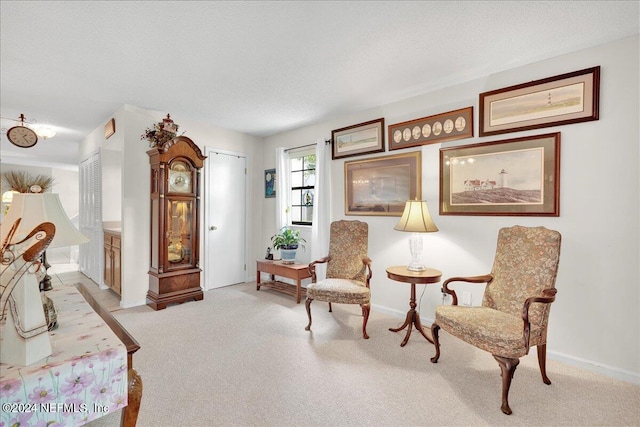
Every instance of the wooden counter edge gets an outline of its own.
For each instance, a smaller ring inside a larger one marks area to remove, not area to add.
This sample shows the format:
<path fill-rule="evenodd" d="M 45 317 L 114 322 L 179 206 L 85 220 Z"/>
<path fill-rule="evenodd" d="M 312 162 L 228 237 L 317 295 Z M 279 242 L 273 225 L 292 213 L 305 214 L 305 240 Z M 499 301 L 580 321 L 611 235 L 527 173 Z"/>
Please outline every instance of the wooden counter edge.
<path fill-rule="evenodd" d="M 93 309 L 105 322 L 110 327 L 114 333 L 123 343 L 127 350 L 128 378 L 128 405 L 122 409 L 121 427 L 134 427 L 136 424 L 140 406 L 143 388 L 141 377 L 133 367 L 133 354 L 140 349 L 140 345 L 118 321 L 114 318 L 112 314 L 99 303 L 82 283 L 75 283 L 75 286 L 81 294 Z"/>

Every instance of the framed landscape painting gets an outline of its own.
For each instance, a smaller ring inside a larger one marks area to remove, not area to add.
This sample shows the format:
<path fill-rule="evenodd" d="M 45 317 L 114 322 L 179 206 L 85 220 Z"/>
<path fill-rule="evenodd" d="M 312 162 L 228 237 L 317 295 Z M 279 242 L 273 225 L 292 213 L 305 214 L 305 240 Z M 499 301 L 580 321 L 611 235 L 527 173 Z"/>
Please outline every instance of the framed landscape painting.
<path fill-rule="evenodd" d="M 599 120 L 599 94 L 600 66 L 595 67 L 495 90 L 479 94 L 480 118 L 480 136 L 485 136 L 595 120 Z"/>
<path fill-rule="evenodd" d="M 348 157 L 385 151 L 384 130 L 384 118 L 374 120 L 331 131 L 332 133 L 332 160 Z"/>
<path fill-rule="evenodd" d="M 440 149 L 440 215 L 529 216 L 559 216 L 560 142 L 560 132 L 543 135 Z"/>
<path fill-rule="evenodd" d="M 374 158 L 365 160 L 345 162 L 345 215 L 394 216 L 401 216 L 403 212 L 406 201 L 421 198 L 421 151 Z"/>

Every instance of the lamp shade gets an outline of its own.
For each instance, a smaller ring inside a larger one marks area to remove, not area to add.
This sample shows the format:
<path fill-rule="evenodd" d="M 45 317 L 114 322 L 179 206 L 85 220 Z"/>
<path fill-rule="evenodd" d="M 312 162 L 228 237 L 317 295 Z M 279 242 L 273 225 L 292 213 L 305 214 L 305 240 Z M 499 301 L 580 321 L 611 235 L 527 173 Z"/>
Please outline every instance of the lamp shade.
<path fill-rule="evenodd" d="M 21 240 L 34 228 L 44 222 L 52 222 L 55 226 L 55 235 L 48 248 L 55 248 L 71 246 L 87 243 L 89 239 L 78 231 L 70 221 L 61 204 L 58 194 L 50 193 L 16 193 L 13 197 L 10 208 L 1 225 L 1 236 L 0 241 L 4 241 L 12 226 L 18 218 L 22 218 L 18 229 L 15 234 L 14 240 Z"/>
<path fill-rule="evenodd" d="M 398 223 L 394 228 L 396 231 L 413 232 L 437 232 L 438 230 L 431 217 L 426 203 L 425 201 L 413 200 L 407 201 L 402 215 Z"/>

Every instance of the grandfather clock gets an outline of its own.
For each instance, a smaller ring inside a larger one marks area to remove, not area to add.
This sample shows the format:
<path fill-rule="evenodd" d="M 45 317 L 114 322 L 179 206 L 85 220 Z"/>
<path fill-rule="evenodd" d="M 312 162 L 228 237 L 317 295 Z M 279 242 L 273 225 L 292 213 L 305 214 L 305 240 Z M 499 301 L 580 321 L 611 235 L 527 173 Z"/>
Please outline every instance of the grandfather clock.
<path fill-rule="evenodd" d="M 151 232 L 149 286 L 146 304 L 156 310 L 164 309 L 169 304 L 203 299 L 203 294 L 200 284 L 199 252 L 199 211 L 200 197 L 199 193 L 200 173 L 206 158 L 192 140 L 183 136 L 177 136 L 147 151 L 150 159 L 151 171 Z"/>

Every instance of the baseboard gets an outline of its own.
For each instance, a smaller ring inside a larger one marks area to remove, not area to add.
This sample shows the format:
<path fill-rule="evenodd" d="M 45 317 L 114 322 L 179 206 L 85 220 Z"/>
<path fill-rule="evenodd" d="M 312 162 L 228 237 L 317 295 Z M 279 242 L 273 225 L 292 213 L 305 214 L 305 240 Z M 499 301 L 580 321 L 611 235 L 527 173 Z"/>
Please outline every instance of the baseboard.
<path fill-rule="evenodd" d="M 552 351 L 547 346 L 547 354 L 550 359 L 554 360 L 589 371 L 599 373 L 609 377 L 615 378 L 636 385 L 640 385 L 640 374 L 624 370 L 607 365 L 600 364 L 595 362 L 558 352 Z"/>
<path fill-rule="evenodd" d="M 125 303 L 121 301 L 120 306 L 123 309 L 131 308 L 139 306 L 146 305 L 146 298 L 145 300 L 134 302 L 129 303 Z"/>
<path fill-rule="evenodd" d="M 552 351 L 547 346 L 547 352 L 548 358 L 557 361 L 589 371 L 598 373 L 606 376 L 624 381 L 636 385 L 640 385 L 640 374 L 601 364 L 591 361 L 568 355 L 560 352 Z M 377 305 L 372 305 L 372 309 L 381 313 L 402 319 L 406 317 L 406 312 L 404 312 Z M 421 316 L 421 322 L 425 327 L 430 326 L 435 319 Z"/>
<path fill-rule="evenodd" d="M 384 314 L 403 319 L 407 317 L 407 313 L 405 310 L 404 312 L 397 310 L 391 309 L 387 307 L 374 304 L 372 304 L 371 308 L 373 310 Z M 428 325 L 429 324 L 431 324 L 433 320 L 425 319 L 429 321 Z M 422 321 L 422 316 L 421 319 Z"/>

